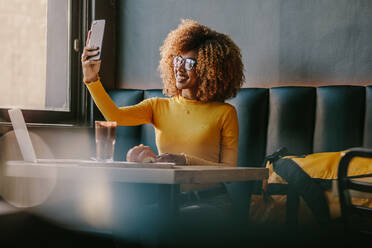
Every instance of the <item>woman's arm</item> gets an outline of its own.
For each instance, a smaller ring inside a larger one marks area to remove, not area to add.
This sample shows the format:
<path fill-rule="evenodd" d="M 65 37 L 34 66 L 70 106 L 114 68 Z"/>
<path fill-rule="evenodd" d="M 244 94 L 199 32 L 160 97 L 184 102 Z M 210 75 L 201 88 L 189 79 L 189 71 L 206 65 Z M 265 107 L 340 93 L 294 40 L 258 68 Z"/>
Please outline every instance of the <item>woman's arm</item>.
<path fill-rule="evenodd" d="M 197 157 L 190 155 L 185 154 L 186 164 L 189 165 L 197 165 L 216 166 L 221 166 L 232 167 L 236 167 L 237 165 L 236 161 L 233 160 L 235 159 L 228 159 L 228 161 L 225 160 L 225 161 L 219 163 L 207 160 Z"/>
<path fill-rule="evenodd" d="M 146 100 L 136 105 L 127 107 L 117 107 L 112 100 L 103 87 L 98 76 L 100 68 L 101 62 L 100 60 L 96 61 L 87 59 L 98 54 L 98 47 L 86 47 L 88 46 L 91 34 L 91 31 L 89 31 L 86 43 L 81 58 L 82 67 L 83 71 L 83 80 L 85 84 L 90 92 L 93 99 L 99 109 L 104 116 L 106 120 L 118 122 L 118 125 L 139 125 L 147 123 L 152 123 L 152 111 L 151 100 Z"/>
<path fill-rule="evenodd" d="M 102 85 L 99 79 L 86 85 L 94 101 L 106 120 L 113 121 L 117 121 L 118 125 L 122 125 L 131 126 L 144 124 L 148 123 L 152 123 L 152 112 L 151 99 L 147 99 L 136 105 L 125 107 L 117 107 L 105 90 Z"/>

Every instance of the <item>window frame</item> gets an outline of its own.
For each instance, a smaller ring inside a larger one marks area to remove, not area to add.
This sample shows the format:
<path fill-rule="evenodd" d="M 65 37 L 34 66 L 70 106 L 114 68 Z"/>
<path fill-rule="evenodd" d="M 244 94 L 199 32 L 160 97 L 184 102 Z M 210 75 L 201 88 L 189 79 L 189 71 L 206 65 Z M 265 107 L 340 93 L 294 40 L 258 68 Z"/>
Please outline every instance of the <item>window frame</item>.
<path fill-rule="evenodd" d="M 69 73 L 68 77 L 69 99 L 70 110 L 66 111 L 50 110 L 38 110 L 22 109 L 25 120 L 28 125 L 57 126 L 91 126 L 92 106 L 90 97 L 85 86 L 82 81 L 82 71 L 80 58 L 89 25 L 92 19 L 92 1 L 88 0 L 68 0 L 68 28 L 69 32 L 68 37 L 69 42 L 68 47 L 69 54 L 67 59 Z M 0 126 L 11 126 L 10 119 L 8 113 L 9 108 L 0 108 Z"/>

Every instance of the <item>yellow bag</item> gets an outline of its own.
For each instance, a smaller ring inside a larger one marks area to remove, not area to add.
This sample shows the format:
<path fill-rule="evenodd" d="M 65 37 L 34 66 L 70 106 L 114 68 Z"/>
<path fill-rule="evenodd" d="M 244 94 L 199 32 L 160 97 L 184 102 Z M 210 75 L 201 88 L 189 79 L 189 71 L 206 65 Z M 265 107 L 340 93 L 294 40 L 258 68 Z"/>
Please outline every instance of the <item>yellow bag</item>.
<path fill-rule="evenodd" d="M 344 151 L 339 152 L 334 152 L 316 153 L 304 156 L 285 156 L 273 161 L 268 161 L 266 165 L 270 172 L 268 182 L 268 184 L 290 184 L 302 197 L 312 212 L 315 218 L 320 222 L 326 221 L 330 218 L 336 218 L 340 216 L 339 199 L 332 194 L 332 180 L 337 180 L 338 163 L 343 155 Z M 356 158 L 351 161 L 349 169 L 348 175 L 353 176 L 372 173 L 372 159 L 366 158 Z M 353 204 L 372 207 L 372 199 L 353 198 Z"/>

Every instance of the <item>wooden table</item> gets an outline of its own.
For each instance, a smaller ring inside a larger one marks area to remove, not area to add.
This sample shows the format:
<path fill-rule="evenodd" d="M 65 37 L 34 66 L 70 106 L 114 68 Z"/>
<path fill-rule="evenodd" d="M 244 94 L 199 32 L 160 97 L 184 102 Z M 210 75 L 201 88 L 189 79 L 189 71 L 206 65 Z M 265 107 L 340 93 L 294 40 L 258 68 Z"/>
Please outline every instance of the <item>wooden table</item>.
<path fill-rule="evenodd" d="M 161 212 L 160 215 L 166 217 L 171 223 L 171 219 L 178 215 L 179 208 L 178 199 L 181 184 L 191 184 L 198 185 L 205 184 L 241 182 L 262 180 L 268 178 L 268 169 L 264 168 L 246 167 L 227 167 L 205 166 L 159 166 L 162 168 L 156 168 L 148 164 L 140 164 L 129 166 L 126 165 L 101 163 L 94 162 L 76 163 L 70 161 L 66 163 L 61 162 L 57 163 L 52 162 L 48 163 L 39 164 L 21 161 L 7 161 L 3 169 L 3 174 L 7 177 L 22 177 L 38 179 L 40 178 L 53 179 L 57 181 L 82 181 L 80 180 L 98 182 L 103 180 L 112 183 L 145 183 L 158 185 L 158 208 Z M 239 197 L 246 198 L 250 198 L 246 193 L 239 192 Z M 243 211 L 248 211 L 248 208 Z"/>
<path fill-rule="evenodd" d="M 268 179 L 268 169 L 264 168 L 246 167 L 228 167 L 206 166 L 173 166 L 169 167 L 165 166 L 156 167 L 149 164 L 135 164 L 134 162 L 132 166 L 126 164 L 116 163 L 111 164 L 93 162 L 75 163 L 71 162 L 67 163 L 59 162 L 54 164 L 53 162 L 40 164 L 22 161 L 8 161 L 4 169 L 4 175 L 12 177 L 47 178 L 55 174 L 58 178 L 73 179 L 78 179 L 80 175 L 84 175 L 84 178 L 92 180 L 100 178 L 104 175 L 109 181 L 116 182 L 141 183 L 174 184 L 198 184 L 243 181 Z"/>
<path fill-rule="evenodd" d="M 3 170 L 3 175 L 10 177 L 35 178 L 44 178 L 52 180 L 65 180 L 63 179 L 82 181 L 100 181 L 132 183 L 146 183 L 159 184 L 159 193 L 164 205 L 169 205 L 175 211 L 175 197 L 173 192 L 179 192 L 179 184 L 195 184 L 193 185 L 236 182 L 243 182 L 253 180 L 262 180 L 268 178 L 268 169 L 264 168 L 246 167 L 227 167 L 205 166 L 176 166 L 166 163 L 157 165 L 136 163 L 128 164 L 118 162 L 112 163 L 101 163 L 93 161 L 88 161 L 80 162 L 72 160 L 66 160 L 66 162 L 62 161 L 39 164 L 35 163 L 22 161 L 7 161 Z"/>

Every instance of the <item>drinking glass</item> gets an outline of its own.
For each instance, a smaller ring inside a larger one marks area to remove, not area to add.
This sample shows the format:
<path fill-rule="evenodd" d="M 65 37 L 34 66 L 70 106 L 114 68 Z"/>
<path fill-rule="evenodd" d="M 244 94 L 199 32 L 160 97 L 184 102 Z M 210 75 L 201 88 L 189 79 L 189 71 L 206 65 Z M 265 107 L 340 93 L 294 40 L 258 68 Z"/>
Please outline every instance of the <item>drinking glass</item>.
<path fill-rule="evenodd" d="M 113 157 L 116 139 L 116 131 L 117 123 L 113 121 L 95 121 L 95 129 L 96 151 L 96 157 L 97 161 L 111 162 L 113 161 Z"/>

